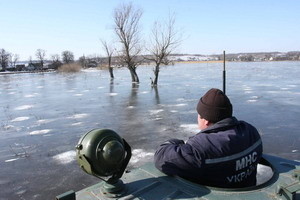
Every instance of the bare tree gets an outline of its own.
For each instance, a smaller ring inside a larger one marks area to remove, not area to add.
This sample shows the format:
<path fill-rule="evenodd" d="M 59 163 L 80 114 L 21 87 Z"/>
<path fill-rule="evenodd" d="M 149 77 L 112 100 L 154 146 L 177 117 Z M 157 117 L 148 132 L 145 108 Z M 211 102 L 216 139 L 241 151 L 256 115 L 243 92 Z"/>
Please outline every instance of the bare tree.
<path fill-rule="evenodd" d="M 0 49 L 0 66 L 2 67 L 2 71 L 6 71 L 6 69 L 8 65 L 10 55 L 9 51 L 8 53 L 5 49 Z"/>
<path fill-rule="evenodd" d="M 168 56 L 177 48 L 181 41 L 181 37 L 179 33 L 180 32 L 175 29 L 175 19 L 174 15 L 169 17 L 168 21 L 164 24 L 158 23 L 160 22 L 155 22 L 151 33 L 152 33 L 150 37 L 150 43 L 149 48 L 146 49 L 150 52 L 151 56 L 151 57 L 147 59 L 155 63 L 154 74 L 155 75 L 154 82 L 151 78 L 152 82 L 152 86 L 156 86 L 158 82 L 158 78 L 161 64 L 165 65 L 169 64 Z"/>
<path fill-rule="evenodd" d="M 85 55 L 82 56 L 78 58 L 80 59 L 78 59 L 80 64 L 83 68 L 87 68 L 88 64 L 88 60 L 85 56 Z"/>
<path fill-rule="evenodd" d="M 58 62 L 60 62 L 60 56 L 57 54 L 53 54 L 52 56 L 51 54 L 51 59 L 53 63 Z"/>
<path fill-rule="evenodd" d="M 43 69 L 45 59 L 46 53 L 46 51 L 42 49 L 37 49 L 36 54 L 35 54 L 37 58 L 40 62 L 40 69 Z"/>
<path fill-rule="evenodd" d="M 112 56 L 114 52 L 114 48 L 105 41 L 103 40 L 101 40 L 102 45 L 104 50 L 105 50 L 108 60 L 108 68 L 110 75 L 111 79 L 115 78 L 114 77 L 113 70 L 111 62 L 112 62 Z"/>
<path fill-rule="evenodd" d="M 63 63 L 70 64 L 68 63 L 74 62 L 74 54 L 70 51 L 66 51 L 68 50 L 62 52 L 62 59 Z"/>
<path fill-rule="evenodd" d="M 51 59 L 52 61 L 51 65 L 53 69 L 58 69 L 58 66 L 59 68 L 62 64 L 60 60 L 60 56 L 57 54 L 53 54 L 52 56 L 51 54 Z"/>
<path fill-rule="evenodd" d="M 19 59 L 19 55 L 17 54 L 10 54 L 9 59 L 10 65 L 15 68 L 16 66 L 16 64 Z"/>
<path fill-rule="evenodd" d="M 125 64 L 129 70 L 131 74 L 132 82 L 140 82 L 136 71 L 137 66 L 142 62 L 138 60 L 138 56 L 141 51 L 139 31 L 140 31 L 139 22 L 143 12 L 139 9 L 135 9 L 131 3 L 129 4 L 124 4 L 120 6 L 114 10 L 114 22 L 115 26 L 114 29 L 119 39 L 122 46 L 119 57 L 122 64 Z"/>

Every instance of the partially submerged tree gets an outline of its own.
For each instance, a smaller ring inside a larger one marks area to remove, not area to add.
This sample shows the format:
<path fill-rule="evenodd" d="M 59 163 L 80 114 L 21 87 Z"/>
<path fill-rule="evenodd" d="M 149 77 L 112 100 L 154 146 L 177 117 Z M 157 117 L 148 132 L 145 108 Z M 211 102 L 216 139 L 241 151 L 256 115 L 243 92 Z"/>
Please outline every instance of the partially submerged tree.
<path fill-rule="evenodd" d="M 121 62 L 121 64 L 125 64 L 129 70 L 132 78 L 132 82 L 139 82 L 139 79 L 136 70 L 137 67 L 140 63 L 137 56 L 139 55 L 141 51 L 139 31 L 139 22 L 143 12 L 139 9 L 135 9 L 131 3 L 129 4 L 124 4 L 114 10 L 114 29 L 122 45 L 119 57 Z"/>
<path fill-rule="evenodd" d="M 70 51 L 66 51 L 68 50 L 64 51 L 63 50 L 62 55 L 61 53 L 63 63 L 68 64 L 74 62 L 74 54 Z"/>
<path fill-rule="evenodd" d="M 169 64 L 168 56 L 173 52 L 180 43 L 181 41 L 179 33 L 175 28 L 175 18 L 174 16 L 170 16 L 168 21 L 164 24 L 158 23 L 160 22 L 155 22 L 155 23 L 152 30 L 150 38 L 150 44 L 148 48 L 146 49 L 150 52 L 151 56 L 151 57 L 147 59 L 155 63 L 154 74 L 155 75 L 154 82 L 151 78 L 152 82 L 152 86 L 156 86 L 158 82 L 158 78 L 161 64 L 165 64 L 165 65 Z"/>
<path fill-rule="evenodd" d="M 2 69 L 0 70 L 5 71 L 6 71 L 6 69 L 8 65 L 10 55 L 9 51 L 8 53 L 5 49 L 0 49 L 0 65 Z"/>
<path fill-rule="evenodd" d="M 46 53 L 46 51 L 42 49 L 37 49 L 36 54 L 37 59 L 40 61 L 40 69 L 43 69 L 45 59 Z"/>
<path fill-rule="evenodd" d="M 105 41 L 103 40 L 101 40 L 102 45 L 104 50 L 105 50 L 107 56 L 108 62 L 108 68 L 110 75 L 111 79 L 115 78 L 114 77 L 112 65 L 112 56 L 114 52 L 114 48 Z"/>

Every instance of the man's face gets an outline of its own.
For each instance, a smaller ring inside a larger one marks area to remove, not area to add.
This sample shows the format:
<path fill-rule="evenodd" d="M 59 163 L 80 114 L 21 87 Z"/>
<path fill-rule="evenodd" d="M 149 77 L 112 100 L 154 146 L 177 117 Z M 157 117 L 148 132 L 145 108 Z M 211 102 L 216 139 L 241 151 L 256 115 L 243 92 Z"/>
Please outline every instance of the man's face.
<path fill-rule="evenodd" d="M 203 118 L 201 118 L 201 117 L 198 113 L 198 128 L 201 130 L 206 129 L 208 126 L 208 121 Z"/>

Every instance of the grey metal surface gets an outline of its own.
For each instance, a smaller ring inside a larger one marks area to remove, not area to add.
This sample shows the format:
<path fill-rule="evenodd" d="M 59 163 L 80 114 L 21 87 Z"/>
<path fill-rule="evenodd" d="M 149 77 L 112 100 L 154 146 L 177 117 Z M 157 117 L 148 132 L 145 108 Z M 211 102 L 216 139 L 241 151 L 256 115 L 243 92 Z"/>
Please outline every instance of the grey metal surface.
<path fill-rule="evenodd" d="M 122 179 L 126 185 L 126 191 L 122 196 L 114 199 L 126 200 L 136 200 L 141 199 L 145 200 L 176 199 L 192 199 L 223 200 L 227 199 L 234 200 L 242 199 L 249 200 L 257 199 L 262 200 L 271 200 L 288 199 L 286 194 L 290 194 L 290 200 L 299 198 L 300 190 L 299 180 L 294 175 L 295 170 L 300 170 L 300 163 L 268 155 L 264 155 L 265 160 L 272 164 L 273 174 L 272 178 L 261 184 L 253 187 L 232 189 L 228 188 L 217 188 L 200 185 L 190 182 L 178 177 L 167 176 L 159 171 L 154 167 L 153 163 L 149 163 L 128 173 L 124 174 Z M 103 200 L 115 198 L 108 197 L 99 190 L 103 186 L 103 182 L 99 183 L 76 193 L 76 200 L 82 200 L 86 199 L 91 200 L 95 200 L 99 199 Z"/>

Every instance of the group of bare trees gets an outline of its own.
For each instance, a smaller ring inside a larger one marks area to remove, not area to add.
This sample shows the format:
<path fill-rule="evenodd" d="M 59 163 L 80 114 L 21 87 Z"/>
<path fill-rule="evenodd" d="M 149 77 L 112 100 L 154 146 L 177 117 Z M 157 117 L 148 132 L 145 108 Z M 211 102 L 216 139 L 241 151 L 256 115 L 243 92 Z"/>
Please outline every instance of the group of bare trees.
<path fill-rule="evenodd" d="M 0 66 L 2 71 L 6 71 L 9 65 L 10 66 L 14 68 L 15 68 L 17 63 L 19 60 L 19 56 L 20 55 L 7 52 L 4 48 L 0 49 Z M 50 56 L 50 61 L 54 68 L 57 68 L 63 64 L 68 64 L 74 62 L 74 56 L 73 52 L 66 50 L 61 53 L 61 58 L 59 54 L 54 54 Z M 46 60 L 46 51 L 42 49 L 37 49 L 35 53 L 36 59 L 38 60 L 39 64 L 38 70 L 42 70 Z M 33 63 L 33 59 L 30 55 L 29 62 L 29 63 Z"/>
<path fill-rule="evenodd" d="M 0 64 L 2 71 L 5 71 L 7 69 L 8 65 L 14 66 L 15 67 L 17 62 L 19 59 L 19 55 L 17 54 L 13 54 L 8 52 L 4 49 L 0 49 Z"/>
<path fill-rule="evenodd" d="M 127 4 L 123 4 L 116 8 L 115 9 L 113 15 L 114 29 L 113 29 L 118 41 L 118 48 L 115 48 L 116 45 L 101 39 L 102 46 L 106 54 L 108 62 L 108 68 L 110 73 L 110 77 L 114 78 L 112 63 L 112 58 L 118 59 L 119 64 L 127 67 L 130 73 L 133 83 L 139 83 L 139 78 L 136 70 L 139 65 L 146 60 L 151 62 L 155 65 L 153 70 L 154 74 L 154 82 L 152 78 L 152 85 L 157 85 L 161 65 L 165 65 L 169 64 L 168 57 L 174 51 L 181 41 L 180 33 L 175 28 L 175 17 L 171 16 L 164 22 L 160 22 L 156 21 L 153 26 L 152 31 L 147 43 L 143 42 L 146 38 L 141 39 L 141 31 L 140 22 L 143 12 L 141 9 L 134 7 L 132 3 Z M 59 55 L 55 54 L 51 56 L 51 60 L 52 64 L 58 66 L 64 63 L 67 64 L 74 62 L 74 54 L 70 51 L 63 51 L 61 54 L 61 60 Z M 14 66 L 20 57 L 17 55 L 11 54 L 2 49 L 0 51 L 0 63 L 3 70 L 5 70 L 9 63 Z M 42 49 L 37 49 L 35 55 L 40 64 L 40 68 L 42 69 L 46 60 L 46 51 Z M 86 59 L 84 55 L 78 59 L 82 66 L 86 66 Z M 147 56 L 141 56 L 142 52 L 146 52 Z M 30 61 L 32 60 L 30 56 Z"/>
<path fill-rule="evenodd" d="M 168 64 L 168 57 L 176 48 L 180 43 L 180 33 L 175 28 L 175 16 L 170 16 L 168 20 L 164 23 L 155 22 L 152 31 L 149 42 L 146 47 L 141 44 L 142 40 L 140 34 L 140 20 L 143 13 L 141 9 L 136 8 L 130 3 L 128 4 L 122 4 L 114 10 L 113 21 L 114 19 L 114 31 L 118 39 L 120 46 L 116 56 L 121 64 L 126 66 L 130 72 L 132 80 L 132 82 L 139 82 L 139 78 L 136 69 L 142 63 L 144 59 L 151 61 L 155 64 L 154 73 L 154 81 L 152 81 L 152 85 L 157 85 L 160 68 L 161 64 Z M 111 59 L 116 50 L 105 41 L 102 40 L 102 45 L 108 58 L 108 66 L 110 73 L 112 79 L 113 77 L 113 73 L 111 65 Z M 151 56 L 146 58 L 147 57 L 140 56 L 144 48 Z"/>

